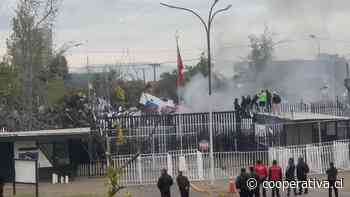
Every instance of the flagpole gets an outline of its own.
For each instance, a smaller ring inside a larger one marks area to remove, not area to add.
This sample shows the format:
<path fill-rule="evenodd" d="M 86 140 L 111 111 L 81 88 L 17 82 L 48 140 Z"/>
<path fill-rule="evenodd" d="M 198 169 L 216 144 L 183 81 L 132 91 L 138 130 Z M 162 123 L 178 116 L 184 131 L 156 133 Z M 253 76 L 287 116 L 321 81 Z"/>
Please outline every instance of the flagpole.
<path fill-rule="evenodd" d="M 179 87 L 178 83 L 179 77 L 178 78 L 177 76 L 177 90 L 178 104 L 182 103 L 181 102 L 181 99 Z M 178 52 L 179 48 L 178 41 L 179 37 L 178 30 L 176 30 L 175 37 L 177 49 L 177 55 L 178 57 Z M 178 69 L 177 67 L 178 73 L 178 77 L 179 75 L 180 74 L 179 71 L 179 67 Z M 178 67 L 178 65 L 176 66 Z"/>
<path fill-rule="evenodd" d="M 181 150 L 180 148 L 181 156 L 183 156 L 183 138 L 182 123 L 181 125 L 182 121 L 181 114 L 179 114 L 179 122 L 180 138 L 180 144 Z M 181 103 L 181 98 L 180 93 L 181 95 L 180 87 L 180 85 L 177 80 L 177 91 L 178 101 L 178 105 L 182 104 Z M 175 36 L 177 48 L 177 56 L 180 56 L 179 55 L 179 47 L 178 42 L 179 36 L 178 31 L 176 31 Z M 178 70 L 178 77 L 180 73 L 179 67 Z M 179 77 L 176 79 L 179 80 Z M 178 58 L 180 57 L 178 57 L 176 57 Z"/>

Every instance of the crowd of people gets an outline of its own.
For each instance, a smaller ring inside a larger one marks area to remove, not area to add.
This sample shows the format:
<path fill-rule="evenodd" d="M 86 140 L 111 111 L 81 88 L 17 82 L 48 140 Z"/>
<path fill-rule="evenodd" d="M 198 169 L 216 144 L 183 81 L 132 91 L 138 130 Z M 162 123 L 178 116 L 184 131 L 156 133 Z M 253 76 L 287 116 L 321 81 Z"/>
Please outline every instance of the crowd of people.
<path fill-rule="evenodd" d="M 266 187 L 263 187 L 265 181 L 274 182 L 282 181 L 283 179 L 291 185 L 292 182 L 299 184 L 294 187 L 287 187 L 287 196 L 289 197 L 293 189 L 294 196 L 305 194 L 308 194 L 308 188 L 302 185 L 302 181 L 307 181 L 308 179 L 309 167 L 303 158 L 299 158 L 297 164 L 295 164 L 294 159 L 290 158 L 283 177 L 282 169 L 275 159 L 270 167 L 263 164 L 261 160 L 258 160 L 255 165 L 249 167 L 249 172 L 246 171 L 246 168 L 242 168 L 240 175 L 236 177 L 235 185 L 239 193 L 240 197 L 267 197 L 267 191 Z M 157 185 L 162 197 L 170 197 L 171 193 L 170 191 L 173 184 L 173 178 L 168 174 L 166 169 L 163 169 L 161 176 L 158 181 Z M 329 169 L 326 172 L 328 176 L 329 188 L 329 197 L 332 197 L 333 189 L 336 197 L 338 197 L 338 188 L 336 187 L 337 175 L 337 170 L 331 161 Z M 190 180 L 180 172 L 176 179 L 181 197 L 189 197 L 190 191 Z M 280 197 L 280 189 L 277 184 L 270 188 L 272 197 Z M 253 178 L 256 182 L 255 187 L 250 187 L 249 181 Z"/>
<path fill-rule="evenodd" d="M 283 175 L 282 168 L 278 164 L 276 160 L 274 160 L 271 167 L 269 168 L 260 161 L 257 161 L 256 165 L 250 167 L 249 174 L 244 167 L 243 169 L 242 167 L 240 175 L 236 178 L 236 187 L 239 191 L 240 197 L 259 197 L 261 196 L 266 197 L 267 189 L 263 185 L 264 181 L 277 182 L 283 180 Z M 296 166 L 293 158 L 290 158 L 284 176 L 285 180 L 290 184 L 287 188 L 287 196 L 289 197 L 292 189 L 295 196 L 304 194 L 308 194 L 308 188 L 302 185 L 303 181 L 307 181 L 308 178 L 309 168 L 307 164 L 303 159 L 304 158 L 299 158 Z M 338 188 L 336 187 L 337 175 L 337 170 L 331 161 L 329 169 L 326 172 L 328 177 L 329 187 L 329 197 L 332 197 L 333 189 L 336 197 L 338 197 Z M 280 197 L 280 189 L 276 184 L 271 188 L 271 193 L 272 197 Z M 257 181 L 257 185 L 253 189 L 249 187 L 248 181 L 252 178 Z M 298 184 L 291 188 L 291 182 L 298 183 Z"/>
<path fill-rule="evenodd" d="M 235 111 L 237 111 L 241 117 L 251 117 L 253 112 L 265 112 L 280 113 L 280 105 L 282 100 L 279 94 L 275 91 L 272 92 L 267 89 L 266 90 L 262 90 L 260 91 L 256 94 L 251 97 L 250 95 L 246 96 L 242 96 L 240 102 L 238 98 L 234 98 L 234 107 Z"/>

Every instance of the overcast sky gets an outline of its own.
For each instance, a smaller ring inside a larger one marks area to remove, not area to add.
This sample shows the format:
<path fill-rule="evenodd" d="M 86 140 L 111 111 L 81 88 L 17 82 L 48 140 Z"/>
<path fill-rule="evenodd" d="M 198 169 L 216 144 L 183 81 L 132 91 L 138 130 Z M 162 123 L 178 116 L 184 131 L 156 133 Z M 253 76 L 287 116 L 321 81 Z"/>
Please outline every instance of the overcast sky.
<path fill-rule="evenodd" d="M 69 51 L 67 55 L 71 67 L 78 67 L 86 64 L 86 56 L 89 56 L 90 63 L 97 64 L 138 61 L 167 62 L 176 61 L 175 33 L 177 29 L 180 33 L 180 46 L 182 54 L 184 60 L 197 58 L 206 47 L 205 42 L 204 31 L 197 18 L 184 12 L 159 6 L 160 0 L 63 0 L 54 31 L 55 46 L 60 46 L 63 42 L 73 41 L 86 42 L 83 46 Z M 217 68 L 228 66 L 248 55 L 248 35 L 263 33 L 265 24 L 274 32 L 276 41 L 286 39 L 291 40 L 278 46 L 275 51 L 275 58 L 280 59 L 299 58 L 312 59 L 317 53 L 317 41 L 309 39 L 309 34 L 314 34 L 321 38 L 321 52 L 336 53 L 343 55 L 350 53 L 350 0 L 220 0 L 218 7 L 222 7 L 232 3 L 232 9 L 216 18 L 213 28 L 213 53 Z M 10 31 L 10 19 L 13 15 L 16 0 L 0 0 L 0 55 L 6 51 L 5 43 Z M 164 2 L 194 8 L 206 17 L 210 0 L 164 0 Z"/>

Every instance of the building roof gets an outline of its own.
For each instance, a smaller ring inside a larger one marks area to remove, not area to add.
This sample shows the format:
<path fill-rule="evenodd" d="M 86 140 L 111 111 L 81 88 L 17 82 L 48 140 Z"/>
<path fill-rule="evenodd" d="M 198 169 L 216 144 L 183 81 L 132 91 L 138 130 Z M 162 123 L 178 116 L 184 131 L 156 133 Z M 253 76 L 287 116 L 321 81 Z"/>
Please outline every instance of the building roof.
<path fill-rule="evenodd" d="M 31 139 L 45 138 L 49 138 L 53 139 L 53 137 L 63 137 L 67 138 L 80 136 L 84 135 L 88 135 L 90 132 L 90 128 L 72 128 L 68 129 L 62 129 L 48 130 L 28 131 L 8 132 L 0 132 L 0 140 L 3 139 L 28 139 L 33 138 Z"/>
<path fill-rule="evenodd" d="M 263 113 L 259 113 L 262 115 L 268 116 L 281 119 L 288 120 L 297 121 L 301 121 L 306 120 L 304 121 L 311 120 L 350 120 L 350 118 L 349 117 L 339 116 L 324 114 L 315 113 L 307 112 L 284 112 L 279 114 Z"/>

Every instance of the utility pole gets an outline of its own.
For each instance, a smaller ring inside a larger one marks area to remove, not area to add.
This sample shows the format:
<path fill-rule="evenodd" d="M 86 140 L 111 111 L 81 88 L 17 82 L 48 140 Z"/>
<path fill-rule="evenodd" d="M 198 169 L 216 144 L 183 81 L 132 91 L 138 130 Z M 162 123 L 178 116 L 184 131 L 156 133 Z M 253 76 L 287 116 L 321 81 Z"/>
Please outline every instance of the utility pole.
<path fill-rule="evenodd" d="M 348 95 L 348 103 L 350 107 L 350 78 L 349 69 L 349 65 L 350 64 L 346 63 L 346 77 L 344 81 L 344 86 L 346 87 Z"/>
<path fill-rule="evenodd" d="M 216 15 L 222 12 L 229 10 L 232 6 L 231 4 L 225 7 L 226 8 L 219 9 L 215 11 L 214 10 L 215 7 L 219 1 L 220 0 L 214 0 L 214 1 L 210 8 L 207 23 L 198 13 L 191 9 L 177 6 L 169 5 L 170 4 L 161 3 L 161 5 L 165 6 L 170 8 L 177 9 L 189 12 L 196 16 L 200 21 L 204 27 L 204 28 L 206 35 L 207 46 L 208 66 L 208 70 L 209 74 L 208 78 L 209 94 L 209 100 L 210 104 L 209 108 L 209 122 L 210 144 L 210 158 L 211 174 L 210 178 L 213 185 L 215 177 L 214 170 L 214 165 L 213 144 L 213 130 L 212 125 L 213 121 L 212 114 L 212 103 L 211 99 L 212 89 L 212 75 L 211 68 L 212 70 L 211 59 L 211 42 L 210 38 L 211 26 L 214 19 Z"/>
<path fill-rule="evenodd" d="M 316 40 L 318 47 L 317 45 L 318 49 L 318 58 L 320 58 L 321 52 L 321 42 L 319 37 L 314 34 L 310 34 L 309 37 Z"/>

